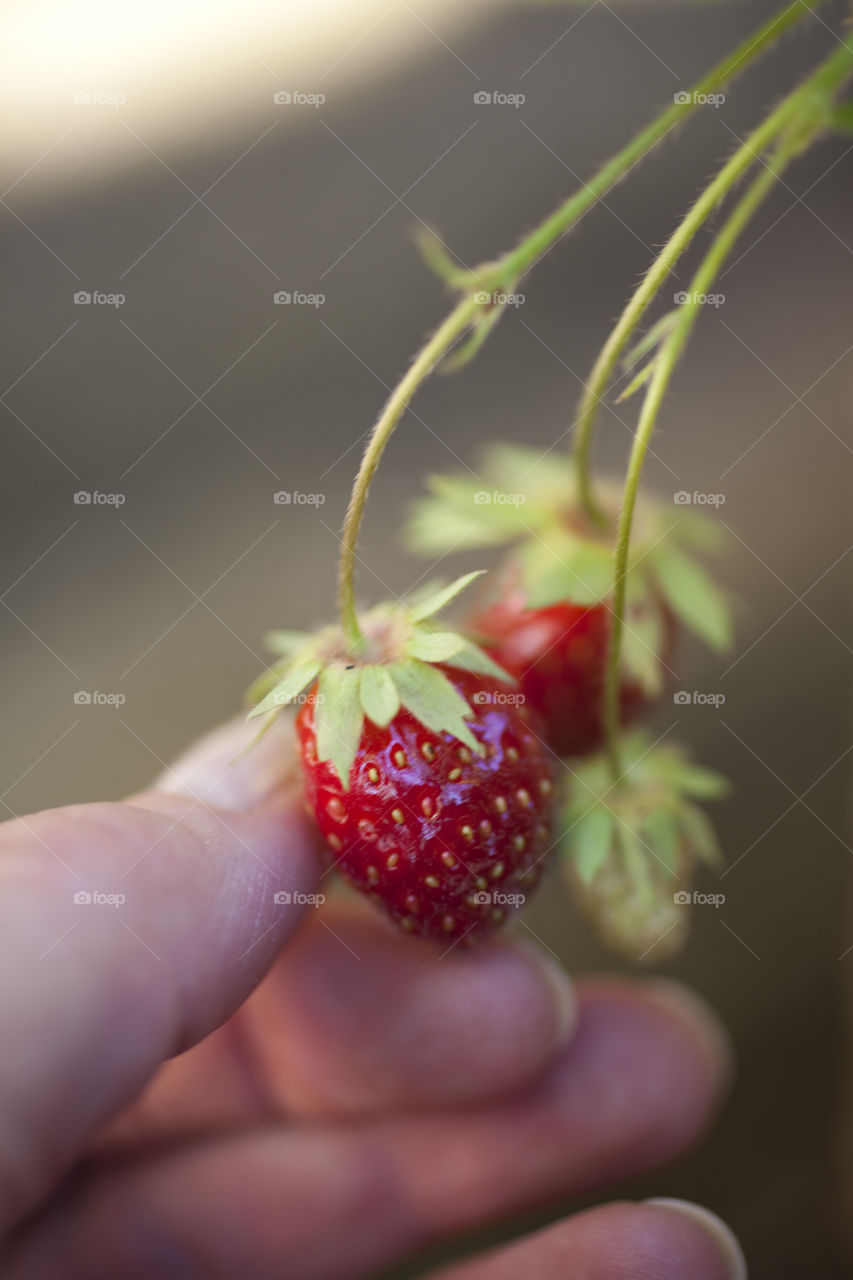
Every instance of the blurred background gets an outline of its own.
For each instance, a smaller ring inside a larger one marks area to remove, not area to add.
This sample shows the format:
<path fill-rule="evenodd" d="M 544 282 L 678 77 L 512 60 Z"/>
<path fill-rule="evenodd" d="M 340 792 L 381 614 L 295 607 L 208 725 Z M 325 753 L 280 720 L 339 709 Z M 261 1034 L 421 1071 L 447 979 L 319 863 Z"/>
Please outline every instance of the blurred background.
<path fill-rule="evenodd" d="M 2 507 L 3 815 L 125 793 L 144 784 L 195 736 L 232 714 L 264 659 L 261 637 L 270 626 L 305 627 L 332 615 L 338 531 L 361 446 L 385 396 L 450 300 L 415 251 L 414 232 L 429 224 L 468 267 L 502 250 L 566 196 L 645 121 L 778 6 L 765 0 L 734 4 L 408 0 L 227 5 L 29 1 L 3 8 L 2 96 L 9 123 L 0 141 L 4 359 Z M 720 574 L 738 600 L 739 648 L 724 661 L 688 647 L 680 654 L 680 687 L 725 695 L 722 705 L 663 706 L 659 719 L 736 785 L 717 813 L 728 858 L 722 908 L 697 908 L 692 942 L 665 971 L 693 984 L 722 1012 L 738 1047 L 739 1081 L 719 1129 L 680 1167 L 623 1189 L 633 1197 L 675 1193 L 710 1205 L 734 1225 L 758 1277 L 838 1276 L 849 1266 L 847 1098 L 853 923 L 850 900 L 851 615 L 853 140 L 828 139 L 795 165 L 746 235 L 719 285 L 726 304 L 703 314 L 662 416 L 647 482 L 668 500 L 677 489 L 724 494 L 715 516 L 731 532 Z M 387 453 L 365 521 L 359 591 L 366 601 L 407 590 L 428 568 L 401 550 L 398 525 L 427 472 L 477 466 L 479 446 L 495 438 L 551 446 L 570 429 L 582 379 L 635 282 L 713 168 L 792 81 L 832 47 L 845 7 L 826 4 L 730 90 L 723 106 L 701 108 L 542 261 L 472 367 L 427 384 Z M 553 884 L 529 917 L 532 929 L 575 971 L 611 964 Z M 632 401 L 602 415 L 601 466 L 621 470 L 634 421 Z M 481 92 L 524 96 L 522 105 L 475 102 Z M 447 576 L 489 560 L 452 557 Z M 681 289 L 704 236 L 672 287 Z"/>

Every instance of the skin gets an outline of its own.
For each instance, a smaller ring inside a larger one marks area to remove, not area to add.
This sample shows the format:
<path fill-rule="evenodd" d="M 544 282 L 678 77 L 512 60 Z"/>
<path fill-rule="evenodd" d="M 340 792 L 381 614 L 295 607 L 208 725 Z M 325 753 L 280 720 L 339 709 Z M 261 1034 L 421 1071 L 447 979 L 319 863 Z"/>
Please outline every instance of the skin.
<path fill-rule="evenodd" d="M 334 900 L 320 906 L 276 903 L 275 893 L 331 893 L 293 774 L 289 726 L 281 725 L 232 768 L 247 731 L 232 725 L 203 741 L 150 789 L 122 804 L 86 804 L 9 821 L 0 829 L 0 1270 L 6 1280 L 197 1279 L 344 1280 L 371 1275 L 429 1244 L 557 1199 L 562 1201 L 670 1160 L 697 1140 L 725 1092 L 730 1064 L 723 1034 L 706 1008 L 673 984 L 597 977 L 573 986 L 549 959 L 520 941 L 494 940 L 465 955 L 395 935 L 366 904 Z M 682 1205 L 617 1203 L 575 1215 L 483 1257 L 434 1273 L 435 1280 L 576 1277 L 580 1280 L 723 1280 L 746 1272 L 722 1224 Z M 74 903 L 79 891 L 125 895 L 121 906 Z"/>

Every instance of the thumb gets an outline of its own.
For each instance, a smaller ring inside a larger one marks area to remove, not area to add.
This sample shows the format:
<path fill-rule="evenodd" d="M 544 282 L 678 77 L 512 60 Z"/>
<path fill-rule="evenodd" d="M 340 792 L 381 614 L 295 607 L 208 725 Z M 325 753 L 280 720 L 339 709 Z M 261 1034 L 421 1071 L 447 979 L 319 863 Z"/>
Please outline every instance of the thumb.
<path fill-rule="evenodd" d="M 247 736 L 243 727 L 220 731 L 187 755 L 159 786 L 125 804 L 89 804 L 39 813 L 0 825 L 0 1018 L 4 1047 L 0 1063 L 0 1229 L 29 1210 L 66 1169 L 97 1126 L 140 1090 L 163 1060 L 203 1038 L 245 1001 L 301 918 L 300 896 L 315 892 L 320 865 L 295 784 L 287 781 L 286 729 L 277 725 L 254 753 L 231 770 L 229 764 Z"/>

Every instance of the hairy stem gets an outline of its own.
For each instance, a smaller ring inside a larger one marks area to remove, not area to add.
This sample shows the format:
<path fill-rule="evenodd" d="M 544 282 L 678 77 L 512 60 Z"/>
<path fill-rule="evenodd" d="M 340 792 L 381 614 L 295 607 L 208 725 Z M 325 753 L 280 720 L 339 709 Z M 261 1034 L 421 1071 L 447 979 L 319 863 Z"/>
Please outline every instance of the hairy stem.
<path fill-rule="evenodd" d="M 703 95 L 710 94 L 752 63 L 775 40 L 823 0 L 794 0 L 734 49 L 690 89 L 681 95 L 599 170 L 596 174 L 500 259 L 472 276 L 471 293 L 463 297 L 424 347 L 389 398 L 372 432 L 355 481 L 343 529 L 338 582 L 338 608 L 347 643 L 356 653 L 364 647 L 354 603 L 354 574 L 357 542 L 369 488 L 389 439 L 416 390 L 459 338 L 478 320 L 482 306 L 474 296 L 485 280 L 514 285 L 575 224 L 586 211 L 624 177 L 678 122 L 695 110 Z M 579 458 L 580 486 L 588 510 L 594 511 L 589 488 L 588 449 Z"/>
<path fill-rule="evenodd" d="M 789 131 L 782 135 L 772 156 L 729 214 L 691 280 L 687 302 L 654 358 L 654 368 L 643 402 L 628 466 L 617 533 L 611 630 L 605 684 L 605 725 L 608 758 L 614 782 L 623 775 L 619 747 L 619 687 L 621 640 L 623 634 L 632 522 L 641 473 L 658 414 L 677 363 L 685 347 L 700 310 L 700 298 L 708 293 L 743 230 L 793 158 L 808 146 L 824 122 L 834 94 L 853 73 L 853 46 L 843 46 L 814 73 L 798 92 L 808 114 L 802 121 L 794 121 Z"/>

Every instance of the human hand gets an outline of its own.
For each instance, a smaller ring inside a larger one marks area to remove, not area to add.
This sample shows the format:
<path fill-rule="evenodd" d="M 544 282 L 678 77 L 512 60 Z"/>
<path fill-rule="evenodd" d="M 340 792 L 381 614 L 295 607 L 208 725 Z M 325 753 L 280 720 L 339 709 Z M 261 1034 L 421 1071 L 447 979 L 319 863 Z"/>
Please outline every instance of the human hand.
<path fill-rule="evenodd" d="M 247 732 L 241 725 L 215 732 L 151 789 L 123 804 L 91 804 L 41 813 L 0 826 L 0 1260 L 5 1280 L 173 1278 L 339 1280 L 368 1276 L 425 1245 L 544 1202 L 577 1195 L 671 1159 L 698 1138 L 724 1090 L 729 1063 L 722 1035 L 698 1003 L 672 983 L 586 979 L 575 994 L 563 972 L 531 947 L 508 939 L 449 954 L 392 933 L 365 905 L 277 903 L 276 892 L 311 896 L 328 887 L 294 782 L 281 782 L 289 752 L 286 731 L 276 725 L 252 754 L 231 768 Z M 439 1273 L 441 1280 L 582 1276 L 586 1280 L 722 1280 L 746 1275 L 738 1250 L 715 1218 L 665 1203 L 614 1204 L 570 1217 L 533 1236 Z M 125 897 L 120 905 L 74 902 L 80 892 Z"/>

